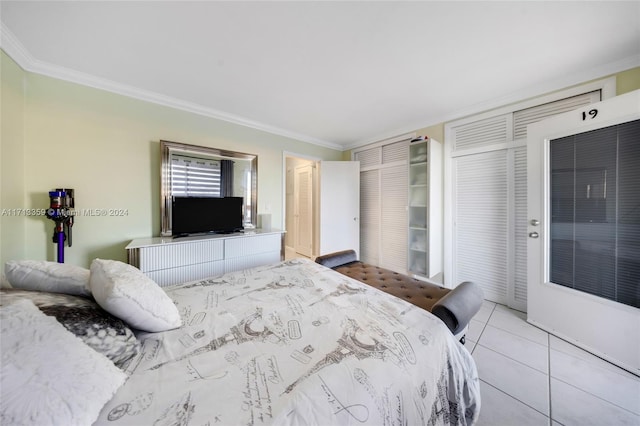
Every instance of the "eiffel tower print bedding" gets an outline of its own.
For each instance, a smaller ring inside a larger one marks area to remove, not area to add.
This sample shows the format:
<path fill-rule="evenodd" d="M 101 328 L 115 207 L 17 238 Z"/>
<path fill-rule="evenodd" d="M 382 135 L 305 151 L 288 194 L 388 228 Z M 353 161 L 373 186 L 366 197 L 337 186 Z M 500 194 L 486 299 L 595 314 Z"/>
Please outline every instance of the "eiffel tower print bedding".
<path fill-rule="evenodd" d="M 472 424 L 477 418 L 480 407 L 479 382 L 476 367 L 470 355 L 438 318 L 415 306 L 305 259 L 296 259 L 165 288 L 180 311 L 183 327 L 160 333 L 137 332 L 142 350 L 124 366 L 129 378 L 103 410 L 96 424 L 103 425 L 334 425 L 405 425 Z"/>

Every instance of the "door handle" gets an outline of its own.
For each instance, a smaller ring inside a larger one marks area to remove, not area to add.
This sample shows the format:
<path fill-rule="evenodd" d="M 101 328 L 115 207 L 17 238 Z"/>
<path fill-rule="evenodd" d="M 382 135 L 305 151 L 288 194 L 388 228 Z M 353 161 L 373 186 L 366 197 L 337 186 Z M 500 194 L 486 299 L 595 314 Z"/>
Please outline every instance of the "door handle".
<path fill-rule="evenodd" d="M 539 236 L 540 235 L 536 232 L 531 232 L 527 235 L 531 238 L 538 238 Z"/>

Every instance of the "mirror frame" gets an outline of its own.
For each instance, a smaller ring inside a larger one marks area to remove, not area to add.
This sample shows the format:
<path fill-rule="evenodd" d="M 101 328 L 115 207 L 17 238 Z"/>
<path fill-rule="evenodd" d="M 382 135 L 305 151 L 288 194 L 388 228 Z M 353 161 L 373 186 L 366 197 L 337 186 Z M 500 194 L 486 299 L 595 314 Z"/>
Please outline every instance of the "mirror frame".
<path fill-rule="evenodd" d="M 172 236 L 171 223 L 171 200 L 172 196 L 170 182 L 170 172 L 171 166 L 170 157 L 173 152 L 186 153 L 197 156 L 201 154 L 203 158 L 210 159 L 212 158 L 249 160 L 251 171 L 251 181 L 250 185 L 251 189 L 251 224 L 255 229 L 257 222 L 257 155 L 233 151 L 162 140 L 160 140 L 161 166 L 161 179 L 160 194 L 161 212 L 161 236 Z M 245 218 L 247 213 L 243 213 Z"/>

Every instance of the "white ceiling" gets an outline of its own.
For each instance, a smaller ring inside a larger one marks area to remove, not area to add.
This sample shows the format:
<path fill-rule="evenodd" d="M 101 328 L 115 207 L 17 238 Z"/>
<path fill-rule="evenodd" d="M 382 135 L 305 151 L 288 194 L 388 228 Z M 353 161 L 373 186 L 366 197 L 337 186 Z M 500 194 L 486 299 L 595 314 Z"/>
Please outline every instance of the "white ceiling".
<path fill-rule="evenodd" d="M 25 69 L 177 107 L 326 146 L 346 149 L 379 140 L 640 65 L 640 2 L 482 2 L 400 2 L 328 2 L 158 1 L 136 2 L 1 2 L 0 11 L 2 26 L 2 48 Z"/>

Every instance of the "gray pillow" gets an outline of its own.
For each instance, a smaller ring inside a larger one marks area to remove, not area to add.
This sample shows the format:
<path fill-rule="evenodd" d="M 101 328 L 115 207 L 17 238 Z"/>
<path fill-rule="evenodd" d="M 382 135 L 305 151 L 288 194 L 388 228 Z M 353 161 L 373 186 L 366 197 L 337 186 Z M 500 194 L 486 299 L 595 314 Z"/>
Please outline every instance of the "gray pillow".
<path fill-rule="evenodd" d="M 45 314 L 56 318 L 65 328 L 78 337 L 87 345 L 108 358 L 118 367 L 124 368 L 127 362 L 139 352 L 140 344 L 131 329 L 120 319 L 103 310 L 96 302 L 87 298 L 64 294 L 14 289 L 0 289 L 0 305 L 7 305 L 19 299 L 29 299 Z"/>

